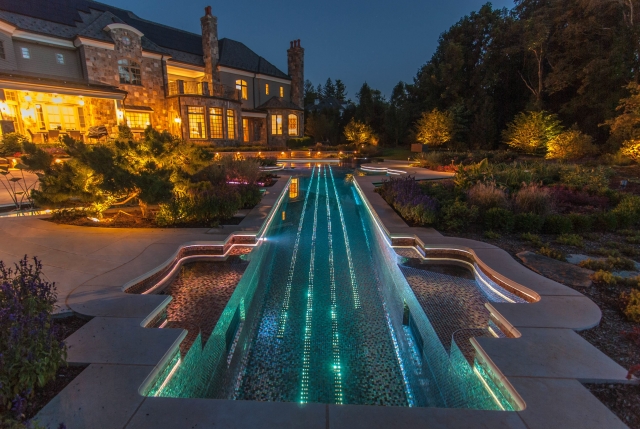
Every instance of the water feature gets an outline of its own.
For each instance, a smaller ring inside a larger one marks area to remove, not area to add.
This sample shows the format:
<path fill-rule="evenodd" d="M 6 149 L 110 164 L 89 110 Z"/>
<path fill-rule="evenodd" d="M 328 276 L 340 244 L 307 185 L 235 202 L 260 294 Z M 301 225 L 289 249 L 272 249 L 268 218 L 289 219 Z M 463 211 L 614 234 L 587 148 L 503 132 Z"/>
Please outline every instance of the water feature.
<path fill-rule="evenodd" d="M 297 168 L 291 185 L 261 243 L 248 255 L 249 265 L 205 344 L 197 340 L 186 354 L 176 356 L 147 394 L 155 396 L 217 398 L 223 399 L 380 405 L 458 407 L 511 410 L 515 406 L 508 394 L 493 382 L 489 369 L 477 364 L 464 347 L 458 347 L 456 334 L 451 337 L 429 319 L 443 315 L 424 307 L 424 295 L 415 293 L 404 274 L 413 269 L 389 246 L 354 186 L 345 179 L 353 170 L 326 164 L 318 164 L 305 169 Z M 506 292 L 487 279 L 462 278 L 460 284 L 474 300 L 500 301 Z M 470 329 L 499 332 L 499 328 L 483 318 Z M 455 294 L 456 276 L 448 276 L 453 287 L 448 293 Z M 481 284 L 498 293 L 484 293 Z"/>

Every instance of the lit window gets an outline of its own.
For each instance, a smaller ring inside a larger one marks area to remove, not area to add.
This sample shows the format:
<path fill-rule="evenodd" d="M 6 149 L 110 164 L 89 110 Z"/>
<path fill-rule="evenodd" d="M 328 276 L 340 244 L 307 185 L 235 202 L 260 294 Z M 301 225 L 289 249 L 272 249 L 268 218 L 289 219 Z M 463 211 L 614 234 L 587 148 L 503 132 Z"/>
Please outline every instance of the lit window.
<path fill-rule="evenodd" d="M 121 84 L 141 85 L 141 72 L 140 65 L 136 62 L 125 59 L 121 59 L 123 60 L 118 60 L 118 69 L 120 81 Z"/>
<path fill-rule="evenodd" d="M 292 136 L 296 136 L 299 134 L 298 127 L 298 119 L 297 115 L 293 114 L 289 114 L 291 115 L 288 115 L 288 135 Z"/>
<path fill-rule="evenodd" d="M 4 42 L 2 41 L 0 41 L 0 59 L 6 59 L 5 51 L 4 48 Z"/>
<path fill-rule="evenodd" d="M 241 95 L 242 99 L 247 100 L 248 98 L 248 91 L 247 82 L 243 80 L 236 80 L 236 89 L 240 91 L 241 91 Z"/>
<path fill-rule="evenodd" d="M 282 135 L 283 133 L 283 119 L 282 115 L 272 115 L 272 127 L 271 131 L 272 135 Z"/>
<path fill-rule="evenodd" d="M 143 112 L 131 112 L 127 111 L 125 114 L 126 121 L 128 126 L 132 129 L 144 129 L 151 124 L 150 119 L 150 114 Z"/>
<path fill-rule="evenodd" d="M 243 140 L 244 142 L 248 142 L 250 141 L 249 128 L 249 120 L 245 118 L 243 118 Z"/>
<path fill-rule="evenodd" d="M 265 94 L 268 95 L 269 95 L 269 84 L 266 84 L 265 87 Z"/>
<path fill-rule="evenodd" d="M 68 106 L 46 105 L 47 116 L 49 123 L 49 129 L 55 130 L 58 129 L 76 129 L 77 125 L 76 114 L 72 106 Z"/>
<path fill-rule="evenodd" d="M 212 139 L 223 139 L 223 113 L 222 108 L 210 108 L 209 112 L 210 126 L 210 134 Z"/>
<path fill-rule="evenodd" d="M 188 107 L 189 138 L 202 139 L 206 138 L 205 125 L 205 116 L 204 107 Z"/>
<path fill-rule="evenodd" d="M 227 121 L 228 129 L 227 131 L 228 135 L 228 139 L 232 140 L 236 138 L 236 131 L 235 112 L 232 110 L 227 110 Z"/>
<path fill-rule="evenodd" d="M 21 49 L 22 57 L 25 59 L 30 59 L 30 52 L 29 48 L 22 47 Z"/>
<path fill-rule="evenodd" d="M 280 97 L 283 98 L 284 96 L 284 89 L 281 85 L 280 90 Z"/>
<path fill-rule="evenodd" d="M 64 65 L 65 61 L 64 59 L 64 55 L 62 54 L 57 53 L 56 56 L 56 60 L 57 64 Z"/>
<path fill-rule="evenodd" d="M 84 109 L 82 106 L 78 106 L 77 110 L 79 121 L 79 125 L 81 129 L 84 129 L 86 126 L 86 122 L 84 113 Z"/>

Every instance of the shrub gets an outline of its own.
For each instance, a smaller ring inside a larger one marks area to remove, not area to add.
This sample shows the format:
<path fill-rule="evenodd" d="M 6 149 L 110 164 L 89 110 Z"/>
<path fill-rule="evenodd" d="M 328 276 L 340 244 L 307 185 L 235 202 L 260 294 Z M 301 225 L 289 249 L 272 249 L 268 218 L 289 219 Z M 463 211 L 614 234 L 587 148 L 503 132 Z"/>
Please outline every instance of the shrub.
<path fill-rule="evenodd" d="M 444 160 L 446 156 L 443 152 L 435 152 L 431 151 L 426 153 L 422 152 L 416 155 L 413 160 L 418 167 L 426 168 L 434 170 L 440 168 L 443 164 Z"/>
<path fill-rule="evenodd" d="M 612 169 L 603 166 L 591 167 L 580 165 L 569 165 L 563 167 L 560 172 L 560 182 L 572 189 L 603 193 L 608 189 L 609 179 L 612 174 Z"/>
<path fill-rule="evenodd" d="M 603 270 L 599 270 L 590 276 L 595 283 L 610 286 L 615 286 L 617 283 L 617 278 L 611 272 Z"/>
<path fill-rule="evenodd" d="M 489 230 L 498 231 L 503 231 L 508 232 L 512 230 L 514 225 L 514 217 L 511 211 L 499 207 L 495 207 L 486 211 L 483 216 L 483 222 L 485 229 Z"/>
<path fill-rule="evenodd" d="M 583 247 L 584 243 L 582 237 L 576 234 L 561 234 L 557 239 L 558 243 L 571 246 L 578 247 Z"/>
<path fill-rule="evenodd" d="M 640 196 L 634 195 L 625 195 L 617 206 L 612 211 L 617 218 L 617 226 L 623 228 L 628 228 L 640 223 Z"/>
<path fill-rule="evenodd" d="M 565 216 L 559 215 L 551 215 L 546 217 L 543 227 L 543 232 L 550 234 L 566 234 L 572 232 L 572 223 L 570 219 Z"/>
<path fill-rule="evenodd" d="M 597 154 L 598 148 L 593 143 L 593 139 L 589 136 L 577 130 L 568 130 L 560 134 L 548 142 L 546 158 L 551 159 L 566 160 L 576 160 L 588 156 Z"/>
<path fill-rule="evenodd" d="M 393 178 L 384 182 L 376 191 L 408 221 L 421 225 L 431 225 L 435 223 L 438 206 L 437 201 L 423 192 L 423 189 L 413 177 Z"/>
<path fill-rule="evenodd" d="M 621 301 L 623 301 L 624 308 L 623 311 L 626 317 L 633 322 L 640 323 L 640 290 L 633 290 L 629 293 L 623 293 L 621 296 Z"/>
<path fill-rule="evenodd" d="M 259 186 L 251 184 L 252 185 L 238 185 L 237 188 L 238 189 L 241 201 L 241 208 L 249 209 L 254 207 L 261 201 L 262 197 L 262 193 Z"/>
<path fill-rule="evenodd" d="M 561 133 L 562 129 L 560 122 L 556 115 L 543 111 L 531 111 L 529 112 L 522 112 L 517 115 L 512 122 L 508 124 L 507 128 L 503 133 L 503 139 L 506 144 L 514 148 L 523 152 L 532 154 L 545 152 L 547 147 L 548 142 L 554 139 Z"/>
<path fill-rule="evenodd" d="M 590 269 L 595 271 L 600 270 L 610 271 L 619 270 L 635 270 L 635 265 L 634 261 L 626 258 L 618 257 L 613 257 L 609 256 L 604 260 L 592 259 L 588 259 L 580 262 L 579 265 L 584 268 Z"/>
<path fill-rule="evenodd" d="M 525 241 L 529 242 L 536 246 L 542 246 L 542 243 L 543 244 L 541 239 L 538 235 L 530 233 L 524 233 L 521 235 L 521 239 Z"/>
<path fill-rule="evenodd" d="M 632 139 L 624 142 L 623 146 L 621 149 L 621 154 L 635 161 L 640 163 L 640 139 Z"/>
<path fill-rule="evenodd" d="M 521 188 L 516 194 L 514 200 L 514 208 L 517 213 L 533 213 L 539 215 L 544 216 L 552 211 L 552 199 L 548 189 L 534 184 L 529 184 Z"/>
<path fill-rule="evenodd" d="M 558 211 L 562 213 L 578 211 L 587 212 L 598 209 L 603 210 L 609 207 L 610 201 L 608 197 L 602 195 L 592 194 L 585 191 L 570 188 L 566 186 L 554 186 L 550 188 L 551 196 Z"/>
<path fill-rule="evenodd" d="M 404 219 L 414 224 L 424 226 L 431 226 L 436 223 L 437 217 L 435 210 L 427 206 L 421 204 L 413 205 L 407 204 L 399 208 L 400 213 Z"/>
<path fill-rule="evenodd" d="M 483 234 L 484 237 L 488 239 L 497 239 L 501 238 L 501 234 L 498 233 L 490 230 L 489 231 L 485 231 Z"/>
<path fill-rule="evenodd" d="M 507 196 L 503 190 L 495 186 L 495 183 L 477 183 L 468 190 L 467 195 L 467 200 L 470 205 L 474 205 L 478 207 L 482 210 L 487 210 L 493 208 L 506 208 L 508 204 Z"/>
<path fill-rule="evenodd" d="M 9 133 L 2 136 L 2 140 L 0 143 L 0 156 L 12 156 L 23 151 L 23 144 L 29 140 L 23 135 L 15 132 L 13 133 Z"/>
<path fill-rule="evenodd" d="M 306 137 L 288 139 L 286 144 L 288 148 L 295 149 L 306 147 L 313 145 L 313 139 L 308 136 L 304 136 Z"/>
<path fill-rule="evenodd" d="M 576 213 L 570 213 L 568 216 L 571 222 L 573 231 L 578 233 L 590 231 L 593 225 L 593 218 L 588 215 L 584 215 Z"/>
<path fill-rule="evenodd" d="M 19 420 L 22 416 L 27 397 L 32 395 L 34 386 L 43 386 L 54 377 L 59 366 L 65 363 L 66 355 L 66 345 L 56 339 L 56 328 L 53 324 L 51 315 L 56 301 L 56 292 L 55 285 L 42 280 L 42 263 L 34 257 L 32 265 L 26 256 L 13 269 L 7 268 L 0 260 L 0 415 L 10 410 Z"/>
<path fill-rule="evenodd" d="M 601 231 L 615 231 L 618 226 L 618 217 L 616 213 L 610 212 L 603 212 L 596 214 L 593 218 L 594 221 L 593 224 L 594 229 Z"/>
<path fill-rule="evenodd" d="M 217 226 L 220 221 L 231 218 L 241 207 L 242 199 L 238 190 L 228 185 L 224 185 L 213 188 L 207 189 L 196 192 L 192 195 L 177 196 L 167 203 L 160 204 L 156 219 L 157 224 L 161 226 L 183 225 L 192 224 L 212 226 Z"/>
<path fill-rule="evenodd" d="M 474 206 L 470 206 L 466 203 L 457 199 L 456 201 L 443 207 L 441 222 L 445 230 L 457 232 L 466 230 L 471 224 L 475 222 L 478 217 L 478 209 Z"/>
<path fill-rule="evenodd" d="M 515 215 L 514 220 L 514 230 L 519 232 L 530 233 L 536 233 L 540 232 L 543 226 L 544 222 L 544 217 L 538 215 L 533 213 L 520 213 Z"/>
<path fill-rule="evenodd" d="M 555 259 L 562 261 L 566 261 L 565 255 L 560 251 L 549 246 L 550 245 L 545 245 L 541 247 L 540 246 L 539 253 L 542 255 Z"/>

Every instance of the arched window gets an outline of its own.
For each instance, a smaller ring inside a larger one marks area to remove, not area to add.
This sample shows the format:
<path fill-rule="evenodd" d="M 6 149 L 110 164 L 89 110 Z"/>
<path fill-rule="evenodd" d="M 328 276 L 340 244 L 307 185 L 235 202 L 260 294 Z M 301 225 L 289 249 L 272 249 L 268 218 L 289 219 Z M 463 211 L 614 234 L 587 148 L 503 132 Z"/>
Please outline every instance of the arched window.
<path fill-rule="evenodd" d="M 243 100 L 247 100 L 248 98 L 248 91 L 247 82 L 244 80 L 236 80 L 236 89 L 240 91 L 241 92 L 241 96 Z"/>
<path fill-rule="evenodd" d="M 120 81 L 121 84 L 141 85 L 141 71 L 140 66 L 137 62 L 125 59 L 120 59 L 122 60 L 118 60 L 118 69 Z"/>
<path fill-rule="evenodd" d="M 297 115 L 293 114 L 289 114 L 288 117 L 288 135 L 291 136 L 295 136 L 299 135 L 298 119 Z"/>

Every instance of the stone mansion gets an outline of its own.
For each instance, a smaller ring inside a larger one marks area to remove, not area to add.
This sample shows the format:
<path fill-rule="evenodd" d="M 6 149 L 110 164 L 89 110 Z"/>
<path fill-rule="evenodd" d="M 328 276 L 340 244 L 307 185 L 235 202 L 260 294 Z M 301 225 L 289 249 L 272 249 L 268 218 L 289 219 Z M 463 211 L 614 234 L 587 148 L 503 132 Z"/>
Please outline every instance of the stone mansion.
<path fill-rule="evenodd" d="M 0 5 L 0 124 L 3 133 L 16 131 L 28 136 L 36 143 L 48 143 L 65 134 L 87 141 L 95 141 L 96 133 L 115 135 L 118 124 L 126 124 L 138 135 L 149 125 L 159 130 L 167 130 L 187 141 L 216 146 L 259 145 L 285 146 L 287 139 L 304 135 L 303 107 L 304 51 L 299 40 L 291 42 L 287 51 L 288 73 L 283 72 L 240 42 L 218 37 L 216 18 L 208 6 L 201 20 L 202 35 L 198 35 L 142 19 L 132 12 L 89 0 L 1 0 Z"/>

